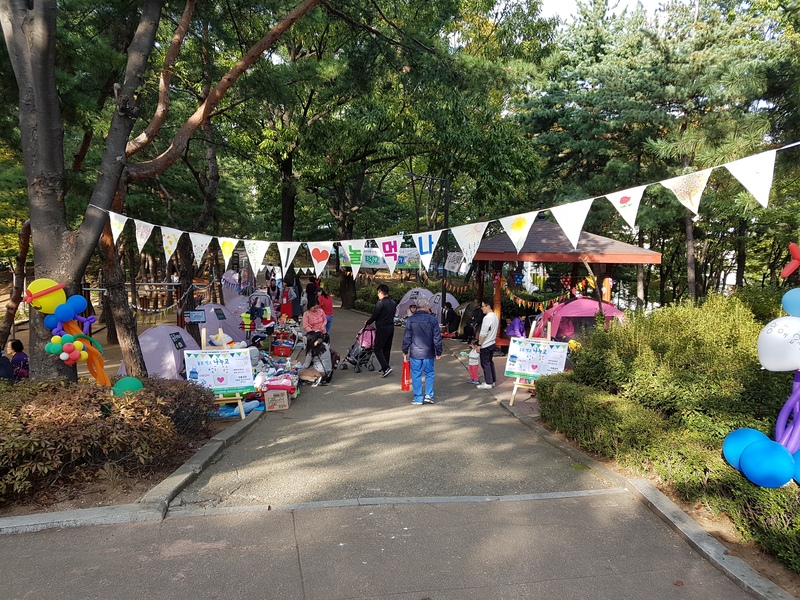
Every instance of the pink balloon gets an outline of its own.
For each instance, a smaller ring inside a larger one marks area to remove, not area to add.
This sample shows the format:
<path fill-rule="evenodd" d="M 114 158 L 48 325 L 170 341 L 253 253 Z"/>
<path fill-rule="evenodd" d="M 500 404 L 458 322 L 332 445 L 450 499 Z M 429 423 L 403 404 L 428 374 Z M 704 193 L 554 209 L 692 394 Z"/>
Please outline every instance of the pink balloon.
<path fill-rule="evenodd" d="M 69 353 L 70 359 L 72 361 L 77 361 L 80 359 L 81 353 L 79 350 L 73 350 L 73 351 Z"/>
<path fill-rule="evenodd" d="M 70 354 L 74 351 L 74 344 L 72 343 L 66 343 L 62 345 L 62 350 L 67 353 Z"/>

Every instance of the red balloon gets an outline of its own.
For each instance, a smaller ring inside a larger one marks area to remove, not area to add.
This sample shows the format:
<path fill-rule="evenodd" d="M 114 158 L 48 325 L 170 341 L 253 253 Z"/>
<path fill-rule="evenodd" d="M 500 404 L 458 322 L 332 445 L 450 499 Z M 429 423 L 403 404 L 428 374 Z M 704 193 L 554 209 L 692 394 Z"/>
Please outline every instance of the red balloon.
<path fill-rule="evenodd" d="M 70 343 L 64 343 L 61 350 L 67 353 L 70 354 L 74 351 L 74 344 Z"/>
<path fill-rule="evenodd" d="M 70 361 L 77 362 L 80 358 L 81 354 L 79 350 L 73 350 L 73 351 L 69 353 L 70 359 Z"/>

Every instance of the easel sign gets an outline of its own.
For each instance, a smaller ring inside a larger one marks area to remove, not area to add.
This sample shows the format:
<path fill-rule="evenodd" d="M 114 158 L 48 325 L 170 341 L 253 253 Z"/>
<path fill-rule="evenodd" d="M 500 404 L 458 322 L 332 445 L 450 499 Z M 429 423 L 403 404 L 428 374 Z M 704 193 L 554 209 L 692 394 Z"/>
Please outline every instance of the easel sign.
<path fill-rule="evenodd" d="M 510 341 L 505 370 L 505 375 L 516 378 L 510 405 L 513 405 L 518 388 L 524 388 L 535 389 L 535 380 L 544 375 L 559 373 L 564 371 L 567 357 L 568 343 L 536 338 L 525 338 L 513 337 Z"/>
<path fill-rule="evenodd" d="M 184 350 L 186 369 L 188 379 L 196 381 L 209 388 L 216 394 L 230 395 L 250 392 L 254 391 L 252 369 L 249 350 L 245 349 L 209 350 Z"/>

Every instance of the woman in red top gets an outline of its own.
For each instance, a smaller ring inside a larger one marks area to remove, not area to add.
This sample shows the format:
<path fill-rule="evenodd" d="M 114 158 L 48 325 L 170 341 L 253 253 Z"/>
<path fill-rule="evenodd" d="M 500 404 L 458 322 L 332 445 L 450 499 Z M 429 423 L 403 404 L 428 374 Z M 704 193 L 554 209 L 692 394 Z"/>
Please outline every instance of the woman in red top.
<path fill-rule="evenodd" d="M 287 317 L 285 318 L 291 319 L 293 316 L 292 302 L 294 293 L 292 288 L 285 285 L 281 296 L 280 313 L 281 315 Z"/>
<path fill-rule="evenodd" d="M 326 322 L 325 331 L 329 335 L 333 318 L 333 308 L 332 299 L 321 286 L 318 290 L 318 303 L 326 316 Z"/>

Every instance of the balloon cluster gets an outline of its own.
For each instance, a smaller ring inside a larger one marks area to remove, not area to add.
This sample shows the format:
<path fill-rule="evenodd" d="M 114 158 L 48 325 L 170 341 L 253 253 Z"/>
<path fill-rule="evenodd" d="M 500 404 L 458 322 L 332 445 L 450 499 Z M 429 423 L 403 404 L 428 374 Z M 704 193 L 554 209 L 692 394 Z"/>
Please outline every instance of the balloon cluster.
<path fill-rule="evenodd" d="M 48 354 L 55 355 L 69 365 L 73 365 L 79 361 L 86 361 L 89 372 L 102 385 L 110 386 L 110 381 L 103 369 L 102 347 L 92 338 L 87 335 L 91 326 L 96 320 L 95 316 L 81 317 L 79 313 L 85 311 L 88 306 L 86 299 L 79 295 L 67 297 L 64 291 L 65 285 L 46 278 L 33 280 L 25 292 L 24 301 L 45 315 L 43 323 L 54 334 L 44 349 Z"/>
<path fill-rule="evenodd" d="M 779 413 L 775 429 L 775 441 L 771 440 L 762 432 L 747 428 L 735 430 L 728 435 L 723 444 L 723 455 L 729 464 L 740 471 L 754 484 L 768 488 L 782 487 L 793 479 L 800 485 L 800 287 L 787 292 L 782 299 L 782 308 L 789 316 L 774 319 L 762 329 L 757 342 L 759 361 L 764 369 L 776 372 L 795 372 L 791 394 Z M 800 248 L 792 242 L 789 246 L 793 261 L 781 272 L 781 277 L 788 277 L 800 264 Z"/>

